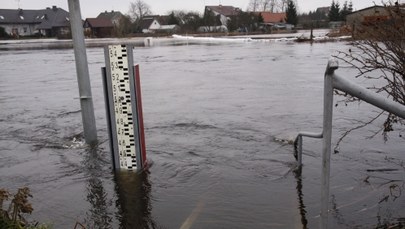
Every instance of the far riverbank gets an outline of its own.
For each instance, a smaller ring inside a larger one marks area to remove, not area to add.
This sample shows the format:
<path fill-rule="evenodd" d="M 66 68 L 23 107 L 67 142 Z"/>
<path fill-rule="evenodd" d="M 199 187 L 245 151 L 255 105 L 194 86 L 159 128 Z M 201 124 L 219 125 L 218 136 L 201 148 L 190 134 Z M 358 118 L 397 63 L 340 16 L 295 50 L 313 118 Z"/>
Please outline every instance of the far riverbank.
<path fill-rule="evenodd" d="M 151 46 L 158 46 L 175 45 L 190 44 L 190 40 L 180 39 L 175 39 L 171 36 L 166 37 L 142 37 L 120 38 L 110 38 L 88 39 L 85 40 L 87 47 L 102 47 L 111 44 L 128 44 L 136 47 Z M 0 40 L 0 50 L 26 50 L 49 49 L 69 49 L 73 48 L 72 40 L 61 40 L 52 38 L 54 39 L 38 39 L 16 40 Z M 300 30 L 294 33 L 270 34 L 243 35 L 231 36 L 217 36 L 209 41 L 211 43 L 215 43 L 217 38 L 224 38 L 226 37 L 229 42 L 236 41 L 236 39 L 248 39 L 251 41 L 270 42 L 291 41 L 297 41 L 308 40 L 310 37 L 310 30 Z M 332 38 L 327 36 L 330 31 L 330 30 L 324 29 L 320 30 L 313 30 L 314 42 L 320 41 L 341 40 L 341 38 Z M 212 37 L 212 34 L 205 36 L 197 36 L 208 38 Z M 193 41 L 197 43 L 199 41 Z"/>

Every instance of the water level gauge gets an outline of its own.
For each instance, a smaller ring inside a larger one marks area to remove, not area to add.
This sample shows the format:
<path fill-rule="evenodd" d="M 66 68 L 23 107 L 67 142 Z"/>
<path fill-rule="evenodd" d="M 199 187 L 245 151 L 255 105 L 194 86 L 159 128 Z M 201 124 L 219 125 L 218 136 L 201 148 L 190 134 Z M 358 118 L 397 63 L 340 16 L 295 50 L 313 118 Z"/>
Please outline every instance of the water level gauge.
<path fill-rule="evenodd" d="M 104 86 L 109 133 L 111 150 L 113 154 L 114 166 L 117 169 L 133 170 L 136 171 L 140 170 L 145 166 L 146 162 L 145 146 L 142 113 L 141 96 L 139 76 L 139 68 L 133 65 L 133 54 L 131 46 L 123 45 L 110 45 L 105 48 L 105 52 L 106 66 L 103 70 Z"/>

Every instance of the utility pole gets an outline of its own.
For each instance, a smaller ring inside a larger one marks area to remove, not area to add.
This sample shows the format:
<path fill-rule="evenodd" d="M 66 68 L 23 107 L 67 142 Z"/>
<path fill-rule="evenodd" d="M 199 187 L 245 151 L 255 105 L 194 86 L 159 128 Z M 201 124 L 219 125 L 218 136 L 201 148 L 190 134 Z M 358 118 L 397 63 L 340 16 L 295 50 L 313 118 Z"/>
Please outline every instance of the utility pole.
<path fill-rule="evenodd" d="M 87 144 L 95 144 L 97 141 L 97 134 L 91 89 L 88 66 L 85 42 L 80 8 L 80 4 L 79 0 L 68 0 L 70 18 L 71 30 L 72 37 L 75 57 L 77 76 L 79 91 L 81 107 L 81 111 L 84 131 L 84 137 Z"/>

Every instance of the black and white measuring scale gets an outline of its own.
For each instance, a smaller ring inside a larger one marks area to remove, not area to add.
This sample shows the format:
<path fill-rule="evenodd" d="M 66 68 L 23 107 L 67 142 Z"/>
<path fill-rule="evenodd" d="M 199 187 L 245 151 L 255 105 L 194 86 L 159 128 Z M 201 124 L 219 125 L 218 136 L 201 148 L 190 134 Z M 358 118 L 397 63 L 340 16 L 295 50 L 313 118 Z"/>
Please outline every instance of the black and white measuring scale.
<path fill-rule="evenodd" d="M 139 171 L 146 167 L 146 157 L 142 110 L 141 95 L 139 73 L 139 67 L 133 65 L 133 47 L 126 45 L 110 45 L 105 48 L 105 55 L 106 67 L 102 69 L 104 86 L 107 116 L 107 122 L 109 131 L 110 145 L 113 156 L 114 165 L 115 169 Z"/>

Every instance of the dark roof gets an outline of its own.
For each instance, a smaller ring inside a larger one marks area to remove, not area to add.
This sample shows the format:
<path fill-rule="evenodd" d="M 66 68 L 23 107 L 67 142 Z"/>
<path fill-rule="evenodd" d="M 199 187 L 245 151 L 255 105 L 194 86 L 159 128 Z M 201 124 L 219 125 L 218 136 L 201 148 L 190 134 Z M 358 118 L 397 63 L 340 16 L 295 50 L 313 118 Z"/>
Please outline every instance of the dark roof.
<path fill-rule="evenodd" d="M 227 17 L 230 16 L 238 15 L 238 14 L 241 10 L 238 8 L 231 6 L 226 6 L 221 5 L 217 6 L 206 6 L 206 9 L 209 9 Z"/>
<path fill-rule="evenodd" d="M 153 21 L 154 20 L 150 21 L 149 21 L 150 19 L 154 19 L 158 22 L 159 22 L 160 25 L 167 25 L 170 17 L 169 15 L 148 15 L 143 17 L 142 21 L 147 20 L 148 24 L 150 22 L 150 24 L 148 25 L 144 25 L 147 26 L 148 29 L 150 25 Z"/>
<path fill-rule="evenodd" d="M 55 27 L 62 27 L 69 26 L 69 13 L 63 9 L 53 6 L 52 8 L 48 8 L 41 10 L 7 9 L 0 9 L 0 24 L 39 24 L 38 29 L 49 29 Z"/>
<path fill-rule="evenodd" d="M 146 18 L 145 18 L 141 20 L 141 26 L 140 24 L 141 29 L 149 29 L 149 28 L 155 19 L 153 18 L 148 18 L 150 17 Z"/>
<path fill-rule="evenodd" d="M 70 17 L 68 12 L 60 8 L 53 7 L 52 9 L 50 8 L 45 9 L 40 11 L 41 14 L 36 17 L 36 20 L 40 20 L 41 22 L 40 26 L 37 28 L 39 29 L 47 27 L 47 28 L 62 27 L 70 26 L 70 24 L 69 17 Z"/>
<path fill-rule="evenodd" d="M 328 14 L 330 10 L 330 7 L 328 6 L 326 7 L 318 7 L 316 10 L 316 12 L 321 13 Z"/>
<path fill-rule="evenodd" d="M 37 15 L 37 11 L 33 10 L 26 10 L 18 9 L 20 10 L 6 9 L 0 9 L 0 24 L 33 24 L 38 23 L 35 19 Z"/>
<path fill-rule="evenodd" d="M 84 23 L 85 27 L 98 28 L 114 27 L 114 26 L 110 20 L 105 18 L 87 18 Z"/>
<path fill-rule="evenodd" d="M 384 6 L 383 6 L 376 5 L 372 6 L 365 8 L 355 11 L 352 12 L 348 15 L 358 13 L 363 11 L 375 8 L 375 9 L 380 8 L 378 9 L 385 8 Z"/>
<path fill-rule="evenodd" d="M 99 18 L 103 18 L 111 20 L 116 19 L 120 19 L 118 18 L 125 16 L 119 11 L 112 11 L 110 12 L 106 11 L 102 13 L 101 13 L 96 17 Z"/>
<path fill-rule="evenodd" d="M 161 17 L 160 15 L 158 19 L 157 19 L 160 24 L 163 25 L 168 25 L 168 24 L 170 17 L 169 15 L 161 15 Z"/>

